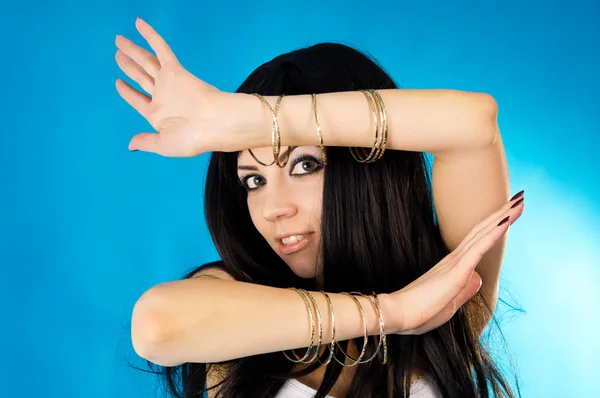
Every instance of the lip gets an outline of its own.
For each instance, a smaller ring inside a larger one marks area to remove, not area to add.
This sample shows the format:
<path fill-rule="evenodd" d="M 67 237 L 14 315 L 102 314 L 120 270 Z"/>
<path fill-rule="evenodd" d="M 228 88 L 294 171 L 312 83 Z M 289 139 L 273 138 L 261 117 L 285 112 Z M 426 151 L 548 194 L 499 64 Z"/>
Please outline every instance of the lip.
<path fill-rule="evenodd" d="M 275 236 L 275 240 L 280 243 L 282 239 L 286 237 L 297 235 L 309 235 L 313 233 L 311 232 L 306 231 L 302 232 L 291 232 L 283 235 L 279 235 Z"/>
<path fill-rule="evenodd" d="M 280 253 L 284 255 L 295 253 L 305 248 L 310 242 L 314 233 L 308 233 L 299 241 L 295 243 L 291 244 L 285 245 L 283 243 L 280 239 L 278 240 Z M 302 234 L 294 234 L 297 235 L 304 235 Z M 291 235 L 286 235 L 289 236 Z"/>

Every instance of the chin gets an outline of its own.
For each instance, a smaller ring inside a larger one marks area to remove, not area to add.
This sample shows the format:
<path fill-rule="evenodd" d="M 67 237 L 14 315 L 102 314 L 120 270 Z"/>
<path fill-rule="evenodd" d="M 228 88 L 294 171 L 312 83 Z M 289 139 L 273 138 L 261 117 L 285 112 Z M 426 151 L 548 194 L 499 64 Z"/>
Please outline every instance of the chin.
<path fill-rule="evenodd" d="M 304 264 L 298 264 L 290 263 L 286 262 L 290 268 L 298 277 L 306 279 L 316 278 L 316 272 L 315 265 L 306 263 Z"/>

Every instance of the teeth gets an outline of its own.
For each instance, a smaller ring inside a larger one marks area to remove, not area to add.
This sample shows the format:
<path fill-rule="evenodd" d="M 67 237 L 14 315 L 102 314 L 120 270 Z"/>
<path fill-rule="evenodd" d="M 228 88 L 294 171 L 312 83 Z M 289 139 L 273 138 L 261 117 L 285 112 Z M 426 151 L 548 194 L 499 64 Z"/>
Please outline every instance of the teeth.
<path fill-rule="evenodd" d="M 287 237 L 282 239 L 282 243 L 285 245 L 296 243 L 301 240 L 304 236 L 305 235 L 292 235 L 294 236 Z"/>

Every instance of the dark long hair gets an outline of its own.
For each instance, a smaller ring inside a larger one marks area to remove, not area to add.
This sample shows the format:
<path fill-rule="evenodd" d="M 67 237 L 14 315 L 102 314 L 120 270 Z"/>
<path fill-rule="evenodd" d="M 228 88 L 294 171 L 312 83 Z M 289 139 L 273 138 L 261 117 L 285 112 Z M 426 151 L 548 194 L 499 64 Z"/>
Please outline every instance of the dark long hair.
<path fill-rule="evenodd" d="M 324 172 L 322 227 L 322 260 L 325 292 L 338 292 L 389 293 L 399 290 L 419 277 L 450 252 L 441 237 L 434 213 L 430 175 L 430 165 L 423 153 L 387 150 L 382 159 L 372 164 L 362 164 L 355 161 L 347 148 L 327 147 L 329 163 Z M 377 360 L 358 366 L 346 396 L 351 398 L 388 397 L 392 387 L 392 397 L 402 397 L 410 388 L 410 377 L 419 359 L 424 360 L 444 397 L 515 397 L 512 389 L 492 360 L 484 344 L 474 332 L 472 314 L 489 307 L 481 300 L 472 300 L 460 309 L 449 322 L 423 335 L 388 335 L 389 362 L 384 366 Z M 316 291 L 315 280 L 297 277 L 269 246 L 253 225 L 246 202 L 247 191 L 237 183 L 237 153 L 215 153 L 211 157 L 205 190 L 205 213 L 209 230 L 222 260 L 203 266 L 223 268 L 237 280 L 276 287 L 300 287 Z M 282 54 L 257 68 L 236 91 L 242 93 L 258 93 L 270 96 L 397 88 L 393 80 L 370 56 L 342 44 L 324 43 Z M 274 397 L 287 379 L 307 374 L 317 368 L 318 364 L 292 374 L 293 366 L 280 352 L 253 356 L 220 363 L 228 366 L 228 374 L 218 387 L 221 397 Z M 178 397 L 199 397 L 204 393 L 208 367 L 215 364 L 188 363 L 175 367 L 158 367 L 157 373 L 163 374 L 169 394 Z M 316 398 L 322 398 L 331 390 L 343 368 L 333 360 L 327 368 Z M 393 375 L 393 385 L 388 384 L 388 371 Z M 189 279 L 202 266 L 184 276 Z M 362 346 L 362 337 L 354 341 Z"/>

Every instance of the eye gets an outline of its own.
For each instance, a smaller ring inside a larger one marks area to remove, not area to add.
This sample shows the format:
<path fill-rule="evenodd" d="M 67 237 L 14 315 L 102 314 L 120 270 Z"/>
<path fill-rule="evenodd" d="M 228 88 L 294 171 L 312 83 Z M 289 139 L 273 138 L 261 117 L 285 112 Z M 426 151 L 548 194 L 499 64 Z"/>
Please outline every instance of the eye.
<path fill-rule="evenodd" d="M 266 183 L 264 177 L 255 174 L 251 174 L 243 177 L 241 177 L 241 182 L 244 187 L 249 190 L 257 189 L 258 188 Z"/>
<path fill-rule="evenodd" d="M 302 174 L 308 174 L 314 171 L 320 167 L 320 164 L 316 161 L 312 159 L 303 159 L 305 160 L 298 161 L 294 166 L 291 171 L 291 175 L 297 174 L 295 175 Z"/>

